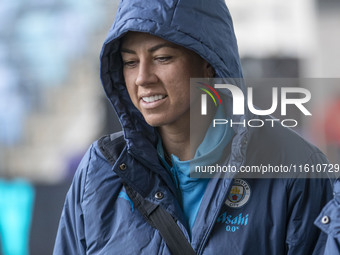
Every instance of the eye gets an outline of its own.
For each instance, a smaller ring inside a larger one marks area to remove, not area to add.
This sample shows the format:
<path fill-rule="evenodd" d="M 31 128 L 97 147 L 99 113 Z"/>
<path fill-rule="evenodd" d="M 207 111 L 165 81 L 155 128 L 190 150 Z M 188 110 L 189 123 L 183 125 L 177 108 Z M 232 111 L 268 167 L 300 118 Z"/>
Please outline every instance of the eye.
<path fill-rule="evenodd" d="M 161 63 L 165 63 L 169 62 L 172 58 L 172 56 L 158 56 L 160 57 L 156 57 L 155 60 Z"/>
<path fill-rule="evenodd" d="M 123 63 L 124 67 L 131 68 L 135 67 L 137 65 L 137 61 L 131 60 L 124 61 L 123 59 Z"/>

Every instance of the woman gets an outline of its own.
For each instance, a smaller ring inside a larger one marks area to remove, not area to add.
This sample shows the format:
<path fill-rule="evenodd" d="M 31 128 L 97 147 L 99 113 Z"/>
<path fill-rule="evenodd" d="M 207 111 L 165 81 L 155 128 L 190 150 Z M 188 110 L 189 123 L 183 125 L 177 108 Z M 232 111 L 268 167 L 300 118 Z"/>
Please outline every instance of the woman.
<path fill-rule="evenodd" d="M 190 178 L 190 164 L 212 164 L 220 162 L 239 168 L 244 165 L 299 163 L 327 162 L 325 156 L 316 148 L 288 129 L 281 127 L 255 129 L 251 130 L 242 125 L 213 129 L 209 121 L 197 124 L 190 130 L 190 116 L 197 120 L 196 109 L 190 114 L 190 110 L 200 108 L 198 99 L 190 100 L 190 77 L 209 78 L 215 77 L 232 78 L 243 78 L 230 14 L 223 0 L 208 1 L 198 0 L 171 1 L 167 0 L 126 0 L 121 2 L 112 28 L 104 45 L 101 56 L 101 78 L 106 94 L 113 105 L 122 125 L 124 136 L 120 133 L 104 138 L 93 144 L 84 157 L 76 173 L 65 203 L 55 245 L 54 254 L 259 254 L 321 254 L 324 248 L 325 238 L 313 224 L 323 205 L 330 199 L 331 189 L 327 180 L 313 179 L 249 179 L 239 178 L 235 175 L 228 178 Z M 210 116 L 222 116 L 226 114 L 236 122 L 246 120 L 250 114 L 231 116 L 232 101 L 229 95 L 225 93 L 223 107 L 209 108 Z M 190 140 L 191 132 L 195 132 L 196 140 Z"/>

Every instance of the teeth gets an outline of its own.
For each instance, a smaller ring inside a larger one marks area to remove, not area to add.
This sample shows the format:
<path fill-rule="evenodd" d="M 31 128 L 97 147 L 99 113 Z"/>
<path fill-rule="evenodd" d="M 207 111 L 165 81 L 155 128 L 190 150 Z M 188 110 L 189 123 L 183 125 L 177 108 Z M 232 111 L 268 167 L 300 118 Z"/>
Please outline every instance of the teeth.
<path fill-rule="evenodd" d="M 142 97 L 143 101 L 147 102 L 148 103 L 154 102 L 161 99 L 165 98 L 165 96 L 161 95 L 156 95 L 154 96 L 146 97 Z"/>

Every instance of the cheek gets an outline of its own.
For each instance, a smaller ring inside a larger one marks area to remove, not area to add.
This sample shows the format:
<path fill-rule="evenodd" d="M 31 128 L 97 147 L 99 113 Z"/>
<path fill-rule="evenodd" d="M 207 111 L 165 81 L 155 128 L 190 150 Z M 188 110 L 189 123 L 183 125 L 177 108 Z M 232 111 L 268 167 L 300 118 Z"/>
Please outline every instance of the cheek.
<path fill-rule="evenodd" d="M 189 64 L 191 63 L 186 63 L 186 64 L 181 67 L 181 68 L 177 70 L 177 85 L 178 87 L 176 88 L 179 102 L 182 106 L 183 109 L 187 109 L 192 107 L 200 109 L 198 106 L 199 106 L 200 102 L 200 94 L 201 94 L 198 89 L 190 89 L 191 85 L 190 84 L 190 78 L 200 78 L 204 77 L 203 69 L 201 64 L 199 63 L 195 65 Z M 191 62 L 195 64 L 195 61 Z"/>
<path fill-rule="evenodd" d="M 180 104 L 184 107 L 190 100 L 190 80 L 191 74 L 189 70 L 184 68 L 183 66 L 177 66 L 180 67 L 175 69 L 177 70 L 173 70 L 174 75 L 171 76 L 171 81 L 169 84 L 168 92 L 170 92 L 178 104 Z M 169 79 L 170 81 L 170 76 Z"/>
<path fill-rule="evenodd" d="M 178 109 L 187 109 L 190 103 L 190 82 L 188 78 L 186 77 L 184 80 L 183 76 L 181 80 L 176 80 L 173 85 L 171 91 L 171 95 L 170 99 L 171 99 Z"/>

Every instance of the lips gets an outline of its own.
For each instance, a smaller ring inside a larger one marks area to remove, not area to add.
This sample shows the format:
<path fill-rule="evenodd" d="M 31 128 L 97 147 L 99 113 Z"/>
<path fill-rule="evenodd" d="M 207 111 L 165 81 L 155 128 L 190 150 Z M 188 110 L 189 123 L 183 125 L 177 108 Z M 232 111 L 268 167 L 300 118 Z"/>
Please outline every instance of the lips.
<path fill-rule="evenodd" d="M 167 96 L 163 95 L 154 95 L 152 96 L 146 96 L 142 97 L 142 100 L 147 103 L 152 103 L 165 98 Z"/>

